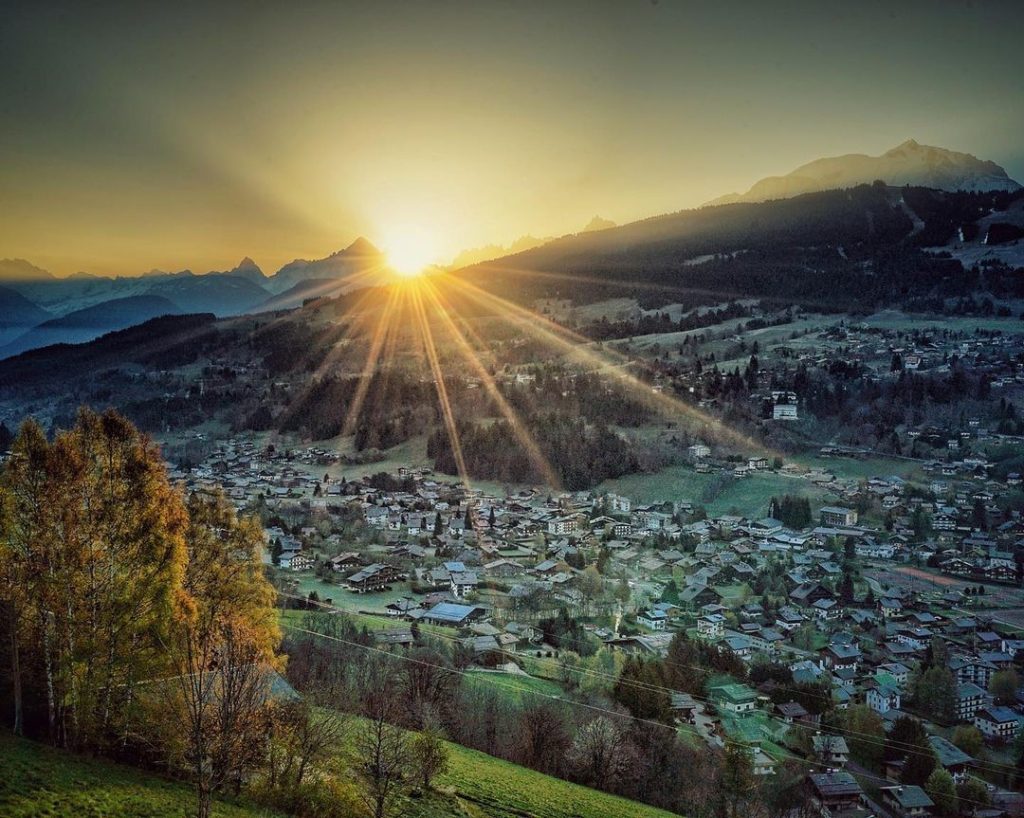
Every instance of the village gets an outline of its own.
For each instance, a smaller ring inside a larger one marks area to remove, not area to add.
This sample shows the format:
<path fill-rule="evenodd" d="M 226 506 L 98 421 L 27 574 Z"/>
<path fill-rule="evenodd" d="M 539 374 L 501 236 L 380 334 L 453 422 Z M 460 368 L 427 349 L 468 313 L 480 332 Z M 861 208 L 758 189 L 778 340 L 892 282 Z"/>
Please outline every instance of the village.
<path fill-rule="evenodd" d="M 999 499 L 1020 479 L 994 480 L 984 459 L 923 461 L 924 484 L 895 476 L 843 480 L 821 467 L 809 469 L 753 456 L 742 462 L 714 457 L 710 447 L 697 443 L 688 451 L 694 470 L 787 473 L 794 488 L 759 515 L 711 514 L 697 502 L 682 498 L 644 504 L 611 492 L 562 493 L 527 487 L 497 495 L 416 467 L 346 479 L 339 457 L 324 447 L 266 448 L 249 436 L 223 441 L 201 465 L 171 472 L 192 489 L 221 488 L 241 511 L 259 513 L 265 524 L 266 558 L 286 606 L 343 611 L 368 624 L 380 643 L 395 651 L 410 646 L 422 628 L 458 643 L 473 667 L 529 678 L 541 661 L 598 650 L 664 659 L 677 633 L 737 659 L 749 670 L 763 663 L 788 667 L 795 690 L 817 685 L 830 693 L 829 711 L 866 706 L 889 732 L 908 714 L 922 722 L 938 763 L 960 785 L 973 777 L 982 782 L 995 815 L 1020 811 L 1020 796 L 996 786 L 990 769 L 1012 764 L 1024 721 L 1019 672 L 1024 653 L 1021 565 L 1013 553 L 1024 536 L 1024 518 L 1000 511 Z M 671 699 L 681 730 L 714 745 L 737 740 L 750 749 L 756 774 L 768 775 L 793 755 L 809 759 L 807 786 L 825 816 L 856 804 L 893 816 L 929 815 L 934 805 L 921 786 L 901 783 L 901 758 L 885 762 L 884 779 L 865 786 L 866 768 L 851 757 L 852 738 L 821 732 L 821 708 L 786 696 L 771 679 L 760 685 L 722 674 L 709 680 L 704 697 L 678 692 Z M 587 646 L 552 637 L 548 623 L 560 612 L 581 624 Z M 938 661 L 950 688 L 943 696 L 924 696 L 921 679 Z M 800 485 L 826 490 L 832 502 L 811 508 Z M 834 446 L 820 454 L 823 461 L 858 455 Z"/>

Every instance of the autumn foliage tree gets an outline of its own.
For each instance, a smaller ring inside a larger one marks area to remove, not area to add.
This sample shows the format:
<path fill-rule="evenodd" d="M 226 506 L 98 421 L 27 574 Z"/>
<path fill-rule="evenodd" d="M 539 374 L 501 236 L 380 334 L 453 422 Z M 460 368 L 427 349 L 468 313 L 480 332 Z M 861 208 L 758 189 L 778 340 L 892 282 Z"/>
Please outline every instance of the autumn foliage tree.
<path fill-rule="evenodd" d="M 195 773 L 201 815 L 208 813 L 210 792 L 240 779 L 245 766 L 257 763 L 270 672 L 279 665 L 272 588 L 264 578 L 260 557 L 262 533 L 254 521 L 238 520 L 221 495 L 186 497 L 170 483 L 157 447 L 119 414 L 82 409 L 72 429 L 58 432 L 51 442 L 35 421 L 25 422 L 13 444 L 11 457 L 0 477 L 0 599 L 12 704 L 2 715 L 19 732 L 47 739 L 56 745 L 125 755 L 135 750 L 167 756 Z"/>
<path fill-rule="evenodd" d="M 75 426 L 49 442 L 39 425 L 29 420 L 21 429 L 2 480 L 3 510 L 0 520 L 0 556 L 13 645 L 16 725 L 22 728 L 24 708 L 44 716 L 41 731 L 56 745 L 105 749 L 124 742 L 141 682 L 167 669 L 163 645 L 176 618 L 186 561 L 185 534 L 187 516 L 179 494 L 170 486 L 156 447 L 116 413 L 97 414 L 83 409 Z"/>

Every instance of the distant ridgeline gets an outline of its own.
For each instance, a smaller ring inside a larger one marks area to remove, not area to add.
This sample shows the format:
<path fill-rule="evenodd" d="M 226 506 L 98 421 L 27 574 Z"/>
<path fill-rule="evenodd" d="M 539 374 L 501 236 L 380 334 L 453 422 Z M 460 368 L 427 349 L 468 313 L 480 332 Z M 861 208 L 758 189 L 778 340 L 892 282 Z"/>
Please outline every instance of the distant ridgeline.
<path fill-rule="evenodd" d="M 967 239 L 977 235 L 979 218 L 1024 199 L 1024 192 L 947 192 L 922 188 L 891 188 L 879 183 L 766 202 L 721 205 L 660 216 L 611 229 L 565 237 L 506 258 L 466 268 L 458 273 L 508 298 L 524 302 L 540 297 L 560 297 L 583 303 L 624 296 L 636 297 L 647 308 L 672 303 L 714 303 L 736 298 L 755 297 L 833 310 L 863 310 L 900 301 L 910 293 L 925 295 L 939 289 L 953 296 L 970 292 L 979 279 L 957 261 L 921 251 L 923 247 L 938 247 L 960 238 L 961 229 Z"/>

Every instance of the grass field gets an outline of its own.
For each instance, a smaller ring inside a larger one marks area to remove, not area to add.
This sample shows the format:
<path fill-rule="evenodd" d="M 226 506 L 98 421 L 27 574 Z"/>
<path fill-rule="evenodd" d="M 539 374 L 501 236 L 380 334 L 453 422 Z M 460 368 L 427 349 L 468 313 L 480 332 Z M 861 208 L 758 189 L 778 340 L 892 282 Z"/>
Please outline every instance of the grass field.
<path fill-rule="evenodd" d="M 1 734 L 0 747 L 0 814 L 7 818 L 108 818 L 184 818 L 193 807 L 192 792 L 187 786 L 114 763 L 83 758 Z M 669 818 L 672 814 L 558 779 L 450 743 L 450 770 L 435 780 L 435 791 L 419 797 L 404 798 L 396 807 L 395 815 L 411 818 L 444 818 L 463 815 L 472 818 L 605 818 Z M 217 801 L 212 814 L 218 818 L 278 818 L 279 814 L 253 805 Z"/>
<path fill-rule="evenodd" d="M 813 508 L 827 503 L 830 495 L 822 489 L 807 481 L 785 475 L 767 472 L 736 480 L 711 501 L 703 501 L 702 496 L 705 489 L 714 479 L 716 475 L 696 473 L 690 466 L 672 466 L 654 473 L 631 475 L 602 483 L 598 490 L 619 493 L 644 503 L 674 500 L 687 500 L 706 507 L 711 515 L 735 511 L 747 517 L 758 518 L 766 515 L 771 497 L 789 493 L 809 497 Z"/>
<path fill-rule="evenodd" d="M 0 733 L 0 814 L 8 818 L 26 818 L 38 816 L 58 818 L 106 818 L 113 815 L 122 818 L 179 818 L 192 813 L 195 797 L 187 786 L 136 770 L 130 767 L 81 757 L 52 749 L 38 743 L 17 739 L 6 733 Z M 216 802 L 212 813 L 219 818 L 251 818 L 255 816 L 274 816 L 278 814 L 255 806 Z"/>
<path fill-rule="evenodd" d="M 438 779 L 437 786 L 441 793 L 422 800 L 410 800 L 400 813 L 411 818 L 440 818 L 453 815 L 482 816 L 494 818 L 621 818 L 668 818 L 673 814 L 618 797 L 556 779 L 457 745 L 449 745 L 452 752 L 450 771 Z"/>

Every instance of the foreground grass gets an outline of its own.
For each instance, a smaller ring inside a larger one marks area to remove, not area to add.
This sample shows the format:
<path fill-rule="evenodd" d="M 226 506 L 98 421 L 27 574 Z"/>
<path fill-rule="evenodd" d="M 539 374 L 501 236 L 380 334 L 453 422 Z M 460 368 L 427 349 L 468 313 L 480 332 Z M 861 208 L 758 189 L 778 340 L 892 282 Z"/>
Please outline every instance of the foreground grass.
<path fill-rule="evenodd" d="M 106 818 L 113 815 L 129 818 L 182 818 L 191 814 L 195 804 L 189 787 L 120 764 L 85 758 L 4 734 L 0 736 L 0 814 L 7 818 Z M 445 818 L 462 815 L 471 818 L 576 818 L 670 818 L 671 813 L 557 779 L 455 744 L 450 744 L 450 770 L 435 781 L 434 790 L 417 797 L 405 797 L 396 806 L 394 814 L 410 818 Z M 212 814 L 218 818 L 281 818 L 280 814 L 256 806 L 217 801 Z M 357 816 L 354 796 L 349 803 Z"/>
<path fill-rule="evenodd" d="M 621 818 L 628 815 L 637 818 L 668 818 L 673 814 L 622 798 L 563 781 L 457 745 L 449 745 L 452 751 L 450 771 L 438 779 L 439 789 L 451 788 L 457 798 L 477 806 L 481 810 L 477 814 L 502 818 L 513 815 L 541 818 Z M 439 817 L 453 813 L 433 813 Z M 422 813 L 423 818 L 432 817 L 430 813 Z"/>
<path fill-rule="evenodd" d="M 127 818 L 182 818 L 194 811 L 194 795 L 187 786 L 123 765 L 81 757 L 3 733 L 0 737 L 0 814 L 8 818 L 26 818 L 38 816 L 57 818 L 105 818 L 109 816 L 123 816 Z M 212 814 L 221 818 L 253 818 L 257 816 L 277 816 L 273 812 L 254 806 L 215 801 Z"/>

